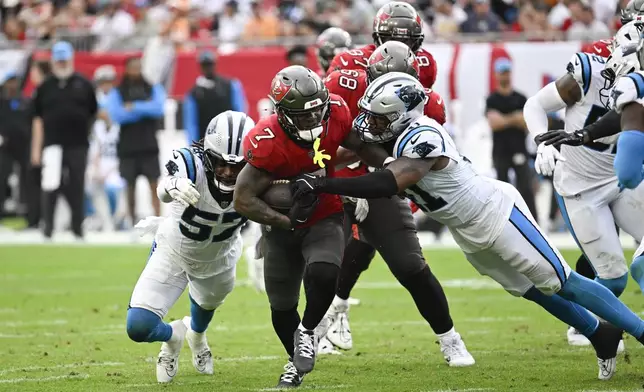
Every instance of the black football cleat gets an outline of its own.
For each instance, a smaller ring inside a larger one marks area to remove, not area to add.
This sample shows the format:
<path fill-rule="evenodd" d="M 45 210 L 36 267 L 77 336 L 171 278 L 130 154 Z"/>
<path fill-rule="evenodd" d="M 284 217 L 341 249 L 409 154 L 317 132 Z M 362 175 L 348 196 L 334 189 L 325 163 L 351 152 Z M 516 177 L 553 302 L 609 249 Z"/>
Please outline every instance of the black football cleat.
<path fill-rule="evenodd" d="M 598 379 L 603 380 L 609 380 L 614 374 L 616 370 L 616 360 L 618 347 L 622 338 L 623 332 L 624 331 L 606 322 L 600 322 L 599 327 L 589 339 L 596 352 L 599 369 Z"/>
<path fill-rule="evenodd" d="M 280 376 L 277 386 L 278 389 L 285 389 L 296 388 L 300 386 L 303 380 L 304 375 L 297 371 L 292 361 L 290 360 L 284 367 L 284 372 Z"/>
<path fill-rule="evenodd" d="M 317 338 L 313 330 L 304 330 L 296 329 L 294 336 L 294 347 L 295 347 L 293 359 L 293 364 L 298 371 L 303 374 L 311 372 L 314 368 L 317 350 Z"/>

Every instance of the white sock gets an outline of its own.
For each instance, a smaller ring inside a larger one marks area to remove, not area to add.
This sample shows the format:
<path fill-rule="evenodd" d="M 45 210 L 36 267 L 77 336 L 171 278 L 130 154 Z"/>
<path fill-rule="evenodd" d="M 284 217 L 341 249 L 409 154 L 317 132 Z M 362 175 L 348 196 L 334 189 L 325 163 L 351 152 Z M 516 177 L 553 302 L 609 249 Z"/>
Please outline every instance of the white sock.
<path fill-rule="evenodd" d="M 300 323 L 298 327 L 298 330 L 303 331 L 312 331 L 304 327 L 302 323 Z"/>
<path fill-rule="evenodd" d="M 336 295 L 333 300 L 332 305 L 336 312 L 344 312 L 348 311 L 349 305 L 348 299 L 343 299 L 339 297 Z"/>
<path fill-rule="evenodd" d="M 441 334 L 437 334 L 439 340 L 442 340 L 450 338 L 457 334 L 454 327 L 453 327 L 448 331 L 446 332 Z"/>

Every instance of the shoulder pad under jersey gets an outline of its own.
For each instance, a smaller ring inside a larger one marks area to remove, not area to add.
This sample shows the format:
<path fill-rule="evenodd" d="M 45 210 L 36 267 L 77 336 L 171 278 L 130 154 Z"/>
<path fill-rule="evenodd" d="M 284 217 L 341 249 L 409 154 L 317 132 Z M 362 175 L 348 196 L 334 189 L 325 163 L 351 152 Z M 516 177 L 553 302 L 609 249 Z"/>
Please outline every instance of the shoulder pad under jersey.
<path fill-rule="evenodd" d="M 617 112 L 621 112 L 624 107 L 629 103 L 635 102 L 644 97 L 644 75 L 638 71 L 619 78 L 616 83 L 611 92 L 610 99 L 610 104 Z"/>
<path fill-rule="evenodd" d="M 399 137 L 394 147 L 394 158 L 405 157 L 418 159 L 433 158 L 441 156 L 445 151 L 445 141 L 439 129 L 436 127 L 428 125 L 421 125 L 408 130 Z"/>
<path fill-rule="evenodd" d="M 183 148 L 172 151 L 172 158 L 164 165 L 168 176 L 181 177 L 187 178 L 194 183 L 196 182 L 197 170 L 196 158 L 190 148 Z"/>

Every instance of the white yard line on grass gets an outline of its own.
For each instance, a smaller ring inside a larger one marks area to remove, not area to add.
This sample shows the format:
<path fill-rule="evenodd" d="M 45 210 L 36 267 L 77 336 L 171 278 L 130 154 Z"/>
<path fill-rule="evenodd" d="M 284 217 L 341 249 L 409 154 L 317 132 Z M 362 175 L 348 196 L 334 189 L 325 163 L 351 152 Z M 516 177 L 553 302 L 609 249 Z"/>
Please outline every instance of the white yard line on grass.
<path fill-rule="evenodd" d="M 9 373 L 22 372 L 27 372 L 43 370 L 65 369 L 70 368 L 97 367 L 121 366 L 126 364 L 122 362 L 89 362 L 87 363 L 77 363 L 57 365 L 47 366 L 33 366 L 18 368 L 11 368 L 0 370 L 0 375 L 4 375 Z"/>
<path fill-rule="evenodd" d="M 32 321 L 14 321 L 0 322 L 0 326 L 5 327 L 14 327 L 37 326 L 49 326 L 64 325 L 68 324 L 68 320 L 60 319 L 53 320 L 48 320 L 36 321 L 30 322 Z"/>
<path fill-rule="evenodd" d="M 54 376 L 38 378 L 20 378 L 0 380 L 0 384 L 11 384 L 27 382 L 43 382 L 56 381 L 66 379 L 86 379 L 90 376 L 86 374 L 79 374 L 77 375 L 68 375 Z"/>

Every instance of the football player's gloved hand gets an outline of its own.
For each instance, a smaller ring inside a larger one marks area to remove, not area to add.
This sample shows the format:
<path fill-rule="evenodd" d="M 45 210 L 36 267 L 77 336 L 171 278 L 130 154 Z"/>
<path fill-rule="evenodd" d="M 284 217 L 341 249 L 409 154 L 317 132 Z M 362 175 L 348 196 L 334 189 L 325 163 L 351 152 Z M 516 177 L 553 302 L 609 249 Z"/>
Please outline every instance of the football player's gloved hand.
<path fill-rule="evenodd" d="M 554 171 L 556 162 L 558 160 L 565 161 L 565 159 L 559 152 L 555 147 L 546 145 L 542 143 L 537 146 L 537 156 L 535 162 L 535 169 L 537 173 L 546 176 L 551 176 Z"/>
<path fill-rule="evenodd" d="M 580 146 L 589 141 L 588 133 L 582 130 L 578 130 L 571 133 L 561 130 L 552 130 L 539 135 L 534 138 L 537 145 L 543 143 L 547 146 L 552 146 L 558 149 L 561 145 Z"/>
<path fill-rule="evenodd" d="M 313 213 L 319 203 L 319 198 L 315 194 L 308 193 L 295 200 L 293 205 L 289 211 L 288 215 L 291 222 L 291 226 L 294 228 L 303 224 L 306 223 L 309 218 Z"/>
<path fill-rule="evenodd" d="M 303 174 L 290 181 L 291 187 L 291 191 L 294 201 L 297 201 L 305 195 L 317 193 L 317 189 L 322 186 L 325 177 L 319 177 L 314 175 L 308 174 Z"/>
<path fill-rule="evenodd" d="M 173 200 L 177 201 L 186 207 L 193 206 L 198 202 L 200 195 L 193 183 L 189 179 L 181 177 L 174 177 L 169 180 L 166 186 L 165 191 Z"/>
<path fill-rule="evenodd" d="M 357 199 L 356 204 L 355 212 L 354 212 L 356 220 L 360 223 L 364 221 L 366 218 L 369 212 L 369 205 L 367 200 L 365 199 Z"/>

